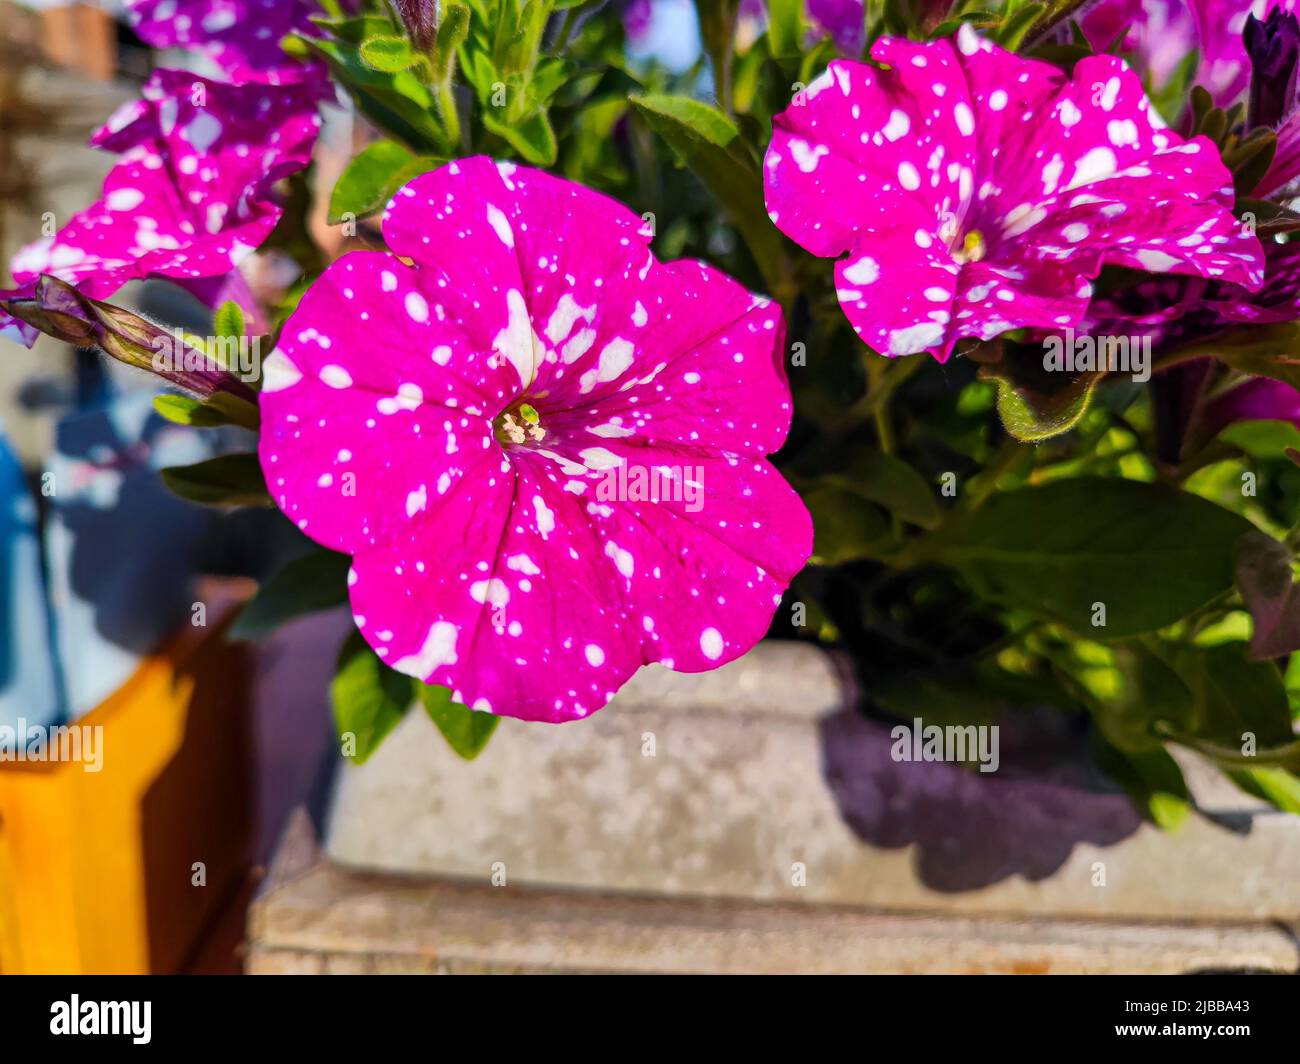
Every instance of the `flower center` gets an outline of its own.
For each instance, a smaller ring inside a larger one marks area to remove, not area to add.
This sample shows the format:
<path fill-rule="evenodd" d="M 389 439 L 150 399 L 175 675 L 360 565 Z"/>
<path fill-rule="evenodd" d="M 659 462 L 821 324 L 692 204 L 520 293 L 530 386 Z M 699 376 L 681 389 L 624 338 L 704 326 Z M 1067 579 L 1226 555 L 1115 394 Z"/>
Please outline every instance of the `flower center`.
<path fill-rule="evenodd" d="M 951 252 L 954 260 L 960 265 L 982 261 L 984 257 L 986 249 L 984 237 L 979 230 L 973 229 L 965 234 L 960 245 L 952 248 Z"/>
<path fill-rule="evenodd" d="M 546 430 L 540 426 L 540 417 L 536 409 L 526 402 L 521 401 L 501 414 L 494 424 L 494 430 L 497 440 L 504 445 L 521 445 L 531 441 L 539 443 L 546 437 Z"/>
<path fill-rule="evenodd" d="M 953 260 L 959 265 L 982 261 L 986 252 L 986 242 L 981 230 L 973 228 L 962 234 L 960 222 L 955 215 L 948 213 L 942 217 L 942 223 L 939 230 L 939 237 L 948 247 Z"/>

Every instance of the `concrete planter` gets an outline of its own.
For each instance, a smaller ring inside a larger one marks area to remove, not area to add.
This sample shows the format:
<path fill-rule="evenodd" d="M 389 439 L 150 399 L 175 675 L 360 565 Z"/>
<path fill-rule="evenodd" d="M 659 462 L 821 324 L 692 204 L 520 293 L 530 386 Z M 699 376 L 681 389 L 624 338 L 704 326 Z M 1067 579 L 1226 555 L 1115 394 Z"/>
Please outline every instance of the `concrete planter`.
<path fill-rule="evenodd" d="M 605 711 L 581 724 L 556 727 L 505 722 L 477 762 L 459 762 L 420 714 L 412 714 L 367 764 L 340 772 L 319 851 L 300 823 L 295 875 L 283 872 L 254 911 L 255 964 L 333 970 L 343 957 L 384 970 L 439 958 L 432 968 L 745 971 L 1175 971 L 1229 967 L 1296 970 L 1297 946 L 1284 927 L 1300 920 L 1300 821 L 1262 808 L 1193 766 L 1191 783 L 1207 813 L 1168 835 L 1140 822 L 1123 796 L 1105 789 L 1055 715 L 1004 726 L 1001 769 L 986 776 L 949 763 L 895 763 L 887 728 L 861 719 L 835 659 L 807 645 L 770 643 L 715 673 L 685 677 L 657 668 L 643 670 Z"/>

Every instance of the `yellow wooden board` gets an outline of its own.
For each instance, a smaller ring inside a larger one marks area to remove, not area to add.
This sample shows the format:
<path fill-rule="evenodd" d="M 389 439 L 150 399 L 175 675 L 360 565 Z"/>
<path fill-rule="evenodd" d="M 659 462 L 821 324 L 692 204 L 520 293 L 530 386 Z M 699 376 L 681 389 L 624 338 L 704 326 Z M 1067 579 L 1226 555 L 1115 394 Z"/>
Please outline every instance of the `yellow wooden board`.
<path fill-rule="evenodd" d="M 226 642 L 221 624 L 183 633 L 164 652 L 146 659 L 123 688 L 75 724 L 102 728 L 102 766 L 96 773 L 75 762 L 0 763 L 0 973 L 144 973 L 180 968 L 207 919 L 248 868 L 252 834 L 251 757 L 248 653 Z"/>

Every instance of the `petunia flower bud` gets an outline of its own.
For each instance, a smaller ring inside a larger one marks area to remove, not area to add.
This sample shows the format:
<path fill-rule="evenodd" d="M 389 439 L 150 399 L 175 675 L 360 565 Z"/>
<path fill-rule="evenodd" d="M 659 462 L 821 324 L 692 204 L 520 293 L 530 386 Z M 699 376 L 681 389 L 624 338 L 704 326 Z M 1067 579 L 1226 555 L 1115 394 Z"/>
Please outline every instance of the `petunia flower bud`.
<path fill-rule="evenodd" d="M 1300 22 L 1295 15 L 1279 9 L 1273 10 L 1264 21 L 1249 16 L 1242 37 L 1253 69 L 1249 99 L 1249 115 L 1252 125 L 1276 127 L 1290 115 L 1300 100 L 1297 93 L 1297 68 L 1300 57 Z"/>
<path fill-rule="evenodd" d="M 50 275 L 42 275 L 30 297 L 0 299 L 0 309 L 62 341 L 80 347 L 98 347 L 119 362 L 154 373 L 193 396 L 207 401 L 221 393 L 254 405 L 257 397 L 250 388 L 184 335 L 169 331 L 127 310 L 85 296 L 73 286 Z"/>
<path fill-rule="evenodd" d="M 440 19 L 440 0 L 393 0 L 401 18 L 418 50 L 426 53 L 431 51 L 436 40 L 438 26 Z"/>

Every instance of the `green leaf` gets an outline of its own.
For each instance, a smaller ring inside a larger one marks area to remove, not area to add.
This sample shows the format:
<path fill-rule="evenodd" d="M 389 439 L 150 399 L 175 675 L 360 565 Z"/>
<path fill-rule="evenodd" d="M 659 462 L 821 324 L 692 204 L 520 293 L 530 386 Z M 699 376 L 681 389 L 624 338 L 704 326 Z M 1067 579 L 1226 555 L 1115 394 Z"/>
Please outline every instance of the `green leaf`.
<path fill-rule="evenodd" d="M 1000 348 L 1001 356 L 999 361 L 980 367 L 979 378 L 995 381 L 998 389 L 997 408 L 1006 431 L 1017 439 L 1027 442 L 1038 442 L 1066 432 L 1077 425 L 1089 409 L 1096 387 L 1105 373 L 1091 370 L 1070 372 L 1062 368 L 1049 369 L 1046 364 L 1047 348 L 1043 345 L 1003 343 Z"/>
<path fill-rule="evenodd" d="M 1014 11 L 1003 20 L 993 33 L 994 40 L 1004 48 L 1010 51 L 1018 50 L 1035 23 L 1047 8 L 1047 3 L 1028 3 Z"/>
<path fill-rule="evenodd" d="M 739 129 L 732 120 L 717 108 L 692 97 L 655 94 L 630 97 L 632 104 L 646 117 L 650 124 L 688 164 L 702 144 L 723 149 L 728 149 L 739 136 Z"/>
<path fill-rule="evenodd" d="M 1300 231 L 1300 214 L 1285 206 L 1267 201 L 1244 198 L 1238 200 L 1237 206 L 1238 216 L 1243 224 L 1250 223 L 1256 235 L 1262 239 L 1279 234 Z"/>
<path fill-rule="evenodd" d="M 156 396 L 153 401 L 154 409 L 163 417 L 173 423 L 198 427 L 209 427 L 228 424 L 227 420 L 218 412 L 208 410 L 199 399 L 189 396 L 169 393 Z"/>
<path fill-rule="evenodd" d="M 369 38 L 393 36 L 400 32 L 400 26 L 387 16 L 375 15 L 364 15 L 356 17 L 331 17 L 324 15 L 310 17 L 311 22 L 341 41 L 357 46 Z"/>
<path fill-rule="evenodd" d="M 337 735 L 344 746 L 344 753 L 357 763 L 363 763 L 406 714 L 412 702 L 411 679 L 394 671 L 382 662 L 359 633 L 354 631 L 343 645 L 330 689 L 331 700 Z"/>
<path fill-rule="evenodd" d="M 554 96 L 578 71 L 577 64 L 569 60 L 551 57 L 543 59 L 538 63 L 526 85 L 529 97 L 537 106 L 543 106 L 549 103 Z"/>
<path fill-rule="evenodd" d="M 217 311 L 214 318 L 214 335 L 221 337 L 240 337 L 245 335 L 245 320 L 241 307 L 233 301 L 227 300 Z"/>
<path fill-rule="evenodd" d="M 1162 830 L 1174 830 L 1186 820 L 1191 811 L 1191 800 L 1182 771 L 1176 761 L 1162 747 L 1139 751 L 1123 751 L 1103 741 L 1098 741 L 1096 751 L 1100 767 L 1123 788 L 1140 812 Z"/>
<path fill-rule="evenodd" d="M 268 634 L 282 623 L 305 614 L 338 606 L 347 601 L 346 581 L 351 562 L 349 556 L 329 551 L 315 550 L 289 562 L 263 582 L 255 596 L 245 605 L 230 631 L 230 639 L 255 640 Z"/>
<path fill-rule="evenodd" d="M 519 121 L 500 119 L 488 111 L 481 116 L 485 128 L 506 140 L 522 159 L 535 165 L 544 166 L 553 165 L 557 157 L 558 147 L 549 119 L 544 111 L 538 110 L 530 116 Z"/>
<path fill-rule="evenodd" d="M 1246 658 L 1244 643 L 1229 643 L 1207 647 L 1149 639 L 1147 648 L 1177 676 L 1186 690 L 1186 697 L 1173 703 L 1152 708 L 1152 716 L 1158 716 L 1160 733 L 1233 764 L 1250 764 L 1253 758 L 1290 760 L 1290 747 L 1300 754 L 1300 745 L 1292 731 L 1289 705 L 1281 674 L 1271 662 L 1252 662 Z M 1256 753 L 1248 755 L 1242 748 L 1247 736 L 1253 737 Z"/>
<path fill-rule="evenodd" d="M 936 40 L 951 36 L 959 30 L 963 24 L 969 24 L 973 26 L 986 27 L 997 25 L 1002 17 L 997 13 L 984 10 L 977 10 L 963 13 L 946 19 L 937 25 L 928 35 L 929 40 Z"/>
<path fill-rule="evenodd" d="M 221 456 L 191 465 L 167 467 L 159 471 L 163 481 L 172 492 L 183 498 L 206 505 L 235 506 L 272 506 L 256 453 L 242 453 Z"/>
<path fill-rule="evenodd" d="M 1253 527 L 1248 521 L 1201 498 L 1166 486 L 1119 479 L 1079 478 L 992 496 L 979 510 L 915 546 L 916 557 L 956 567 L 984 597 L 1030 610 L 1097 638 L 1115 639 L 1170 625 L 1232 586 L 1232 554 L 1235 542 Z M 1095 603 L 1105 606 L 1105 627 L 1093 626 Z"/>
<path fill-rule="evenodd" d="M 469 10 L 464 4 L 453 2 L 446 5 L 438 29 L 433 56 L 434 81 L 439 84 L 451 78 L 458 49 L 465 43 L 469 32 L 470 16 Z"/>
<path fill-rule="evenodd" d="M 803 14 L 804 0 L 767 0 L 768 35 L 771 55 L 778 58 L 794 57 L 802 54 L 804 35 Z"/>
<path fill-rule="evenodd" d="M 311 48 L 327 60 L 334 76 L 353 96 L 364 113 L 381 128 L 393 133 L 408 143 L 422 150 L 446 151 L 450 148 L 444 131 L 435 118 L 435 101 L 428 87 L 408 71 L 391 72 L 376 70 L 362 61 L 359 48 L 344 40 L 306 39 Z"/>
<path fill-rule="evenodd" d="M 424 709 L 437 726 L 449 745 L 457 755 L 466 760 L 473 760 L 482 752 L 500 722 L 500 718 L 490 713 L 474 711 L 461 704 L 451 701 L 450 693 L 446 688 L 434 685 L 428 685 L 417 681 L 414 686 Z"/>
<path fill-rule="evenodd" d="M 1281 811 L 1293 814 L 1300 814 L 1300 777 L 1285 769 L 1276 767 L 1224 769 L 1225 774 L 1239 787 L 1247 793 L 1268 802 Z"/>
<path fill-rule="evenodd" d="M 1218 433 L 1218 439 L 1237 447 L 1250 456 L 1258 458 L 1277 459 L 1285 458 L 1288 450 L 1300 450 L 1300 430 L 1290 421 L 1260 419 L 1234 422 Z"/>
<path fill-rule="evenodd" d="M 628 97 L 637 111 L 683 162 L 708 188 L 746 242 L 770 290 L 779 300 L 790 293 L 792 268 L 779 233 L 766 214 L 761 174 L 756 158 L 741 139 L 737 124 L 716 108 L 689 97 L 653 94 Z"/>
<path fill-rule="evenodd" d="M 941 513 L 930 487 L 923 476 L 900 458 L 876 451 L 864 451 L 843 468 L 834 470 L 818 479 L 818 483 L 852 493 L 884 507 L 902 519 L 925 528 L 933 528 L 938 525 Z"/>
<path fill-rule="evenodd" d="M 1264 376 L 1281 381 L 1300 391 L 1300 322 L 1285 322 L 1271 325 L 1251 325 L 1235 328 L 1209 340 L 1187 345 L 1175 350 L 1180 361 L 1201 356 L 1216 358 L 1232 368 L 1252 376 Z"/>
<path fill-rule="evenodd" d="M 397 73 L 407 70 L 417 62 L 417 56 L 407 38 L 394 36 L 382 36 L 366 39 L 360 46 L 359 53 L 362 61 L 373 70 L 389 73 Z"/>
<path fill-rule="evenodd" d="M 1258 186 L 1269 169 L 1275 157 L 1277 148 L 1277 136 L 1272 130 L 1256 130 L 1224 153 L 1223 161 L 1233 175 L 1235 191 L 1238 195 L 1247 196 Z"/>
<path fill-rule="evenodd" d="M 213 427 L 233 425 L 257 431 L 259 424 L 258 409 L 252 404 L 225 393 L 217 393 L 205 400 L 186 395 L 167 393 L 155 397 L 152 405 L 161 416 L 174 423 L 196 427 Z"/>
<path fill-rule="evenodd" d="M 337 181 L 331 194 L 328 223 L 336 224 L 344 220 L 344 215 L 350 213 L 359 219 L 382 209 L 397 190 L 414 178 L 441 165 L 445 161 L 438 156 L 414 154 L 394 141 L 382 140 L 368 145 L 349 164 Z"/>
<path fill-rule="evenodd" d="M 803 499 L 813 518 L 815 540 L 812 559 L 814 564 L 834 565 L 863 558 L 876 558 L 888 553 L 892 544 L 889 522 L 881 510 L 856 494 L 835 487 L 821 486 L 806 493 Z"/>

